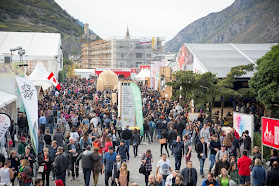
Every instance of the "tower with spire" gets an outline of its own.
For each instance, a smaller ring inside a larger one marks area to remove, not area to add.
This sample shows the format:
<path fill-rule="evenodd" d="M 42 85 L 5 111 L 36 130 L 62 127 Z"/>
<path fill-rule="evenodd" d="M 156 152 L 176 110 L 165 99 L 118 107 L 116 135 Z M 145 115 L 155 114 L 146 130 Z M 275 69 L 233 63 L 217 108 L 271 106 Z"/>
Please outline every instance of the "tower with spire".
<path fill-rule="evenodd" d="M 128 27 L 127 25 L 126 35 L 126 39 L 129 40 L 130 38 L 130 36 Z"/>

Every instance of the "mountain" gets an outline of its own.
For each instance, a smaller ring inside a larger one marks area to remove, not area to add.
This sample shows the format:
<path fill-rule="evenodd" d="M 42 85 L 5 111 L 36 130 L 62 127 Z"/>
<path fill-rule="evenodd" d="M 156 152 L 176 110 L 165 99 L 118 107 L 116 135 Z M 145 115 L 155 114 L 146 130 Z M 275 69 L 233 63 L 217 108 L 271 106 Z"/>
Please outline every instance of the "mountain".
<path fill-rule="evenodd" d="M 183 43 L 226 43 L 230 42 L 235 43 L 260 43 L 279 42 L 279 0 L 235 0 L 234 4 L 219 12 L 210 14 L 193 22 L 180 31 L 174 38 L 166 43 L 166 52 L 176 52 L 179 50 Z"/>
<path fill-rule="evenodd" d="M 77 20 L 70 15 L 64 10 L 53 0 L 0 0 L 0 31 L 32 32 L 50 32 L 61 33 L 62 37 L 63 51 L 65 55 L 80 54 L 81 47 L 81 43 L 88 40 L 83 38 L 83 26 L 81 26 L 82 22 Z"/>

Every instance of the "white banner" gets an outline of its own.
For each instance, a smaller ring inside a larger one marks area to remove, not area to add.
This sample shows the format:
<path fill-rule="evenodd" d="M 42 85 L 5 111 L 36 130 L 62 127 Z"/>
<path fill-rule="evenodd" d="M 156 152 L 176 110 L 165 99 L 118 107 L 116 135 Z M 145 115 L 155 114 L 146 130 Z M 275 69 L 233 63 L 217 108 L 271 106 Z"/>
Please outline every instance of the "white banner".
<path fill-rule="evenodd" d="M 134 105 L 133 101 L 133 97 L 130 84 L 129 82 L 125 83 L 122 83 L 121 89 L 122 87 L 121 93 L 122 91 L 121 97 L 122 95 L 121 104 L 121 113 L 122 127 L 126 127 L 126 125 L 130 125 L 128 126 L 133 127 L 135 123 Z"/>
<path fill-rule="evenodd" d="M 9 116 L 7 114 L 1 113 L 0 116 L 0 141 L 2 141 L 2 139 L 5 135 L 7 130 L 10 126 L 11 124 L 11 120 Z"/>
<path fill-rule="evenodd" d="M 253 139 L 253 134 L 254 116 L 252 115 L 236 112 L 234 112 L 233 115 L 233 126 L 236 131 L 237 131 L 240 136 L 242 136 L 242 133 L 246 130 L 250 131 L 249 132 L 249 136 Z"/>
<path fill-rule="evenodd" d="M 140 37 L 140 45 L 149 45 L 153 42 L 152 41 L 149 37 Z"/>
<path fill-rule="evenodd" d="M 26 112 L 28 121 L 29 129 L 31 137 L 31 141 L 33 145 L 35 151 L 37 154 L 38 146 L 38 96 L 37 91 L 35 87 L 32 82 L 27 79 L 17 76 L 16 75 L 16 79 L 18 86 L 20 94 L 21 92 L 21 97 L 22 97 Z"/>

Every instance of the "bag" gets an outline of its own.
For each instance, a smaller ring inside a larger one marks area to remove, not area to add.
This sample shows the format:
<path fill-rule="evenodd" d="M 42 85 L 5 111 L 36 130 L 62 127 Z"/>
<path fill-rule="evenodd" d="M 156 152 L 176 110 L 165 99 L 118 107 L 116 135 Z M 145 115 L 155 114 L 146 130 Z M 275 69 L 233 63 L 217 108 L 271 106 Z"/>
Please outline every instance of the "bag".
<path fill-rule="evenodd" d="M 166 138 L 161 138 L 163 139 L 159 139 L 159 143 L 162 144 L 166 144 L 167 143 Z"/>
<path fill-rule="evenodd" d="M 146 169 L 143 163 L 142 163 L 139 169 L 139 173 L 142 174 L 144 174 L 145 176 L 146 170 Z"/>
<path fill-rule="evenodd" d="M 39 166 L 38 173 L 43 173 L 44 171 L 44 166 Z"/>
<path fill-rule="evenodd" d="M 16 133 L 14 136 L 14 141 L 17 142 L 18 142 L 18 138 Z"/>

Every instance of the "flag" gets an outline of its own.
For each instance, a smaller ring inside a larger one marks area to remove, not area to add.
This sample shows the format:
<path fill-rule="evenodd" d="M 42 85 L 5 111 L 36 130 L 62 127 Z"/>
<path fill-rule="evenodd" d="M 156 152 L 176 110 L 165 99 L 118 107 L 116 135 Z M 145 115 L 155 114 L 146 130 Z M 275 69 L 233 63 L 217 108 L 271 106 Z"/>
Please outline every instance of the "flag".
<path fill-rule="evenodd" d="M 28 123 L 31 139 L 31 141 L 33 145 L 34 151 L 35 149 L 36 154 L 38 154 L 38 96 L 37 91 L 33 83 L 27 79 L 26 79 L 22 77 L 16 76 L 16 80 L 18 85 L 19 91 L 23 100 L 24 106 L 26 111 Z"/>
<path fill-rule="evenodd" d="M 52 81 L 52 82 L 57 89 L 60 90 L 61 88 L 60 84 L 59 83 L 55 77 L 52 71 L 48 77 L 48 80 Z"/>

